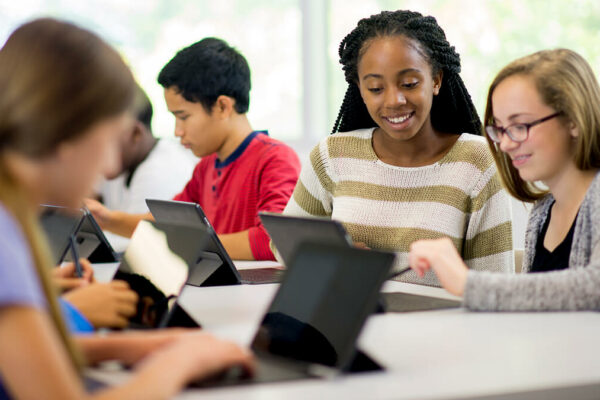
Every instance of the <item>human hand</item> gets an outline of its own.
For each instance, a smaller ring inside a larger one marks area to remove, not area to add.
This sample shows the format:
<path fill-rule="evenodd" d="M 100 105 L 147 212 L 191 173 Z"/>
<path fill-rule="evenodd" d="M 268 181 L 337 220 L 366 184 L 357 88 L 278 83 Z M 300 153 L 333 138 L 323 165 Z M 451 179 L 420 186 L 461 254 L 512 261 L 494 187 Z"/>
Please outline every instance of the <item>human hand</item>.
<path fill-rule="evenodd" d="M 199 329 L 179 328 L 164 328 L 166 329 L 142 330 L 135 330 L 109 333 L 105 338 L 119 344 L 119 349 L 118 360 L 125 365 L 130 366 L 136 364 L 155 351 L 181 338 L 182 335 L 199 332 Z"/>
<path fill-rule="evenodd" d="M 113 211 L 104 206 L 103 204 L 96 200 L 89 198 L 83 200 L 85 205 L 91 213 L 101 229 L 105 230 L 110 230 L 111 223 L 113 222 Z"/>
<path fill-rule="evenodd" d="M 73 262 L 67 263 L 53 269 L 51 274 L 55 285 L 62 291 L 66 291 L 87 285 L 91 283 L 95 282 L 93 269 L 90 262 L 87 259 L 81 258 L 79 260 L 83 273 L 82 277 L 77 277 L 75 265 Z"/>
<path fill-rule="evenodd" d="M 129 317 L 133 316 L 137 310 L 138 295 L 134 291 L 130 289 L 128 284 L 123 281 L 115 280 L 108 283 L 95 283 L 72 290 L 63 295 L 63 298 L 68 301 L 80 311 L 90 322 L 96 328 L 104 327 L 121 328 L 127 326 Z"/>
<path fill-rule="evenodd" d="M 452 242 L 449 238 L 431 240 L 420 240 L 412 243 L 410 247 L 410 251 L 408 259 L 409 265 L 421 278 L 428 270 L 433 269 L 440 282 L 445 289 L 452 294 L 459 296 L 463 295 L 466 282 L 468 269 Z"/>
<path fill-rule="evenodd" d="M 169 344 L 158 350 L 144 360 L 136 368 L 140 373 L 152 371 L 160 376 L 171 374 L 172 381 L 178 381 L 181 386 L 190 382 L 215 376 L 233 366 L 241 366 L 248 375 L 252 375 L 255 369 L 254 358 L 251 352 L 231 342 L 219 339 L 209 334 L 197 331 L 191 333 L 183 334 Z M 169 367 L 169 372 L 165 371 L 165 366 Z"/>

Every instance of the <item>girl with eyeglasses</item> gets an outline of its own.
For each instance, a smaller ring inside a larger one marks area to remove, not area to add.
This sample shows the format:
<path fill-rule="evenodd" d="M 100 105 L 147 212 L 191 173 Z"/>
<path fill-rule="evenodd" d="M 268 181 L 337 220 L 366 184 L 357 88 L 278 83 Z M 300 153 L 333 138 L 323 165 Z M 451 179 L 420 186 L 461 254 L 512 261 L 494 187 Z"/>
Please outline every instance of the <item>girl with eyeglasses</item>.
<path fill-rule="evenodd" d="M 600 176 L 600 89 L 592 69 L 580 55 L 567 49 L 541 51 L 514 61 L 499 72 L 489 90 L 484 120 L 488 142 L 506 189 L 518 200 L 534 203 L 527 226 L 522 274 L 510 275 L 468 270 L 448 239 L 417 241 L 412 244 L 409 256 L 410 266 L 420 275 L 432 268 L 444 287 L 453 294 L 463 296 L 465 307 L 475 310 L 521 311 L 532 310 L 600 310 Z"/>

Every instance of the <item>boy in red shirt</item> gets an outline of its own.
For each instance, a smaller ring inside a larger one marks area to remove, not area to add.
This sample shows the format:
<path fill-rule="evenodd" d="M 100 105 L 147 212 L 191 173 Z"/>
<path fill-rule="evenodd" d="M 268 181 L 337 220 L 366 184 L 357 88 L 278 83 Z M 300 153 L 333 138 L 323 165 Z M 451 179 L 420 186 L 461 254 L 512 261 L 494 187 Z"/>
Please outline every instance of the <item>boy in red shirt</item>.
<path fill-rule="evenodd" d="M 294 151 L 287 145 L 268 136 L 266 131 L 253 131 L 246 114 L 249 106 L 250 70 L 244 57 L 222 40 L 215 38 L 206 38 L 178 52 L 160 72 L 158 81 L 164 89 L 164 94 L 168 109 L 175 117 L 175 136 L 201 160 L 195 168 L 191 179 L 174 200 L 196 202 L 201 206 L 231 258 L 243 260 L 274 260 L 269 244 L 269 238 L 258 217 L 258 211 L 282 212 L 293 191 L 300 169 L 300 162 Z M 127 214 L 119 211 L 107 209 L 97 202 L 86 201 L 102 228 L 124 236 L 130 236 L 140 219 L 152 219 L 150 214 Z"/>

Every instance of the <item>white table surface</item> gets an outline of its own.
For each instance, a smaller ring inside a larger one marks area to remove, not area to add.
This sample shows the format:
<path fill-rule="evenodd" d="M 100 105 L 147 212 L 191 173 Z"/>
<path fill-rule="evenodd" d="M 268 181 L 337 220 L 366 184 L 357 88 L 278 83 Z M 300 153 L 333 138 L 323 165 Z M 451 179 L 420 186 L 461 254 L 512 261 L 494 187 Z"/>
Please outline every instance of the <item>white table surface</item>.
<path fill-rule="evenodd" d="M 353 375 L 329 380 L 299 381 L 228 388 L 186 390 L 176 398 L 273 400 L 280 399 L 441 399 L 476 398 L 481 396 L 587 384 L 599 384 L 587 398 L 572 391 L 567 400 L 600 398 L 600 314 L 589 312 L 565 313 L 479 313 L 454 309 L 436 311 L 374 315 L 369 318 L 359 338 L 359 347 L 386 367 L 386 372 Z M 275 284 L 212 287 L 186 287 L 180 299 L 183 306 L 207 331 L 247 346 L 277 288 Z M 441 289 L 397 282 L 387 282 L 383 290 L 423 294 L 449 298 L 453 297 Z M 115 383 L 127 378 L 123 372 L 94 370 L 92 375 Z M 235 264 L 242 268 L 276 265 L 262 262 Z"/>

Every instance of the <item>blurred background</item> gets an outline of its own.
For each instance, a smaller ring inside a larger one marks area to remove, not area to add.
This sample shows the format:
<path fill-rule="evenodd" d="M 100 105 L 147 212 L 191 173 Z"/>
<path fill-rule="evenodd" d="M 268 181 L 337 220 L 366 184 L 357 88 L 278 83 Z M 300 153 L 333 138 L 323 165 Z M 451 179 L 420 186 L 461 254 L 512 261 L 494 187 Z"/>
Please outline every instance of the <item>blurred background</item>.
<path fill-rule="evenodd" d="M 155 112 L 153 129 L 156 136 L 171 137 L 174 125 L 173 117 L 166 111 L 161 88 L 156 82 L 157 73 L 179 49 L 208 36 L 220 37 L 238 49 L 248 60 L 252 73 L 252 86 L 249 119 L 255 129 L 269 129 L 270 135 L 290 144 L 303 158 L 316 143 L 330 132 L 346 88 L 337 55 L 338 44 L 360 19 L 383 10 L 410 9 L 435 17 L 462 58 L 462 75 L 481 117 L 489 83 L 499 69 L 513 59 L 540 49 L 567 47 L 580 53 L 588 60 L 596 72 L 600 71 L 600 1 L 589 0 L 285 0 L 85 0 L 0 0 L 0 45 L 17 26 L 35 17 L 51 16 L 70 21 L 94 31 L 119 50 L 152 100 Z M 523 227 L 516 226 L 515 243 L 520 244 Z M 515 210 L 515 215 L 522 213 L 520 204 Z"/>

